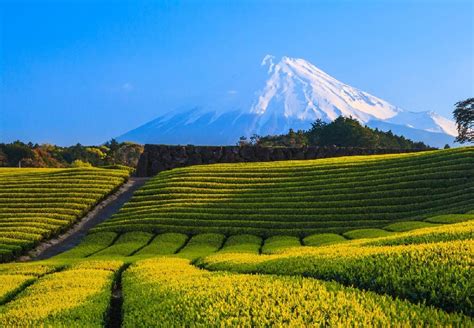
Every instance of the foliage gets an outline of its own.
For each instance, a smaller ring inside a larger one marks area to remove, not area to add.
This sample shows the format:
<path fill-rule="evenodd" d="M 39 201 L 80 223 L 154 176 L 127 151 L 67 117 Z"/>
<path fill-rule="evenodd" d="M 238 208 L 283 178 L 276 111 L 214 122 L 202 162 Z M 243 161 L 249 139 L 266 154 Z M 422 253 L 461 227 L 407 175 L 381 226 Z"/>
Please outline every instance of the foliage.
<path fill-rule="evenodd" d="M 106 257 L 108 258 L 115 257 L 128 256 L 133 254 L 133 253 L 146 246 L 153 236 L 151 233 L 141 232 L 131 232 L 123 234 L 119 237 L 113 245 L 98 252 L 93 254 L 90 258 L 102 257 L 102 258 Z"/>
<path fill-rule="evenodd" d="M 92 230 L 122 232 L 132 231 L 163 232 L 176 232 L 189 234 L 208 233 L 219 233 L 227 235 L 250 234 L 265 237 L 276 235 L 288 235 L 302 237 L 317 233 L 342 233 L 357 229 L 382 228 L 394 222 L 425 219 L 432 216 L 450 213 L 463 213 L 474 208 L 474 148 L 468 147 L 426 152 L 370 156 L 355 156 L 314 160 L 203 165 L 180 168 L 162 172 L 146 183 L 114 216 L 97 226 Z"/>
<path fill-rule="evenodd" d="M 307 131 L 299 131 L 295 133 L 291 128 L 287 135 L 260 137 L 257 142 L 258 145 L 265 146 L 286 146 L 290 147 L 294 146 L 298 147 L 305 146 L 329 146 L 348 147 L 373 148 L 402 149 L 418 149 L 425 150 L 431 148 L 421 142 L 414 142 L 402 136 L 394 135 L 391 131 L 385 132 L 376 129 L 372 129 L 366 126 L 362 126 L 356 119 L 340 116 L 330 123 L 326 123 L 319 119 L 312 123 L 312 127 Z"/>
<path fill-rule="evenodd" d="M 324 233 L 326 234 L 315 234 L 308 236 L 304 238 L 303 243 L 306 246 L 322 246 L 334 244 L 347 241 L 347 239 L 340 235 L 336 234 L 328 233 Z"/>
<path fill-rule="evenodd" d="M 92 166 L 89 162 L 85 162 L 81 160 L 77 159 L 78 160 L 74 160 L 71 164 L 71 167 L 75 168 L 88 167 L 92 167 Z"/>
<path fill-rule="evenodd" d="M 94 327 L 100 327 L 104 326 L 104 321 L 110 300 L 110 291 L 114 276 L 114 272 L 117 268 L 117 263 L 113 262 L 109 265 L 103 261 L 99 266 L 95 265 L 73 267 L 67 270 L 47 275 L 28 287 L 10 302 L 0 308 L 0 326 L 4 327 L 21 326 L 77 326 L 79 322 L 81 326 Z"/>
<path fill-rule="evenodd" d="M 123 275 L 124 311 L 123 327 L 144 327 L 167 326 L 171 327 L 192 326 L 207 326 L 273 327 L 288 326 L 295 327 L 318 326 L 351 326 L 355 327 L 378 326 L 427 326 L 434 325 L 457 326 L 471 323 L 469 318 L 456 314 L 449 314 L 436 309 L 342 286 L 332 282 L 323 282 L 309 278 L 260 275 L 243 275 L 219 273 L 211 273 L 191 267 L 186 260 L 161 258 L 142 261 L 131 266 Z M 248 253 L 239 256 L 250 256 Z"/>
<path fill-rule="evenodd" d="M 455 105 L 456 107 L 453 113 L 454 118 L 457 126 L 458 134 L 456 141 L 461 143 L 470 142 L 474 142 L 474 98 L 469 98 L 467 99 L 456 103 Z"/>
<path fill-rule="evenodd" d="M 58 234 L 68 228 L 105 197 L 125 181 L 129 172 L 121 170 L 107 170 L 91 168 L 63 169 L 14 169 L 0 168 L 0 262 L 12 260 L 16 256 L 32 248 L 41 241 Z"/>
<path fill-rule="evenodd" d="M 238 253 L 249 253 L 258 254 L 260 250 L 262 243 L 262 238 L 253 235 L 245 234 L 240 235 L 235 235 L 228 237 L 223 247 L 219 252 Z"/>
<path fill-rule="evenodd" d="M 13 167 L 17 167 L 20 165 L 23 167 L 47 167 L 56 168 L 73 166 L 74 167 L 83 167 L 80 163 L 89 163 L 95 167 L 99 166 L 122 165 L 128 168 L 132 167 L 136 167 L 139 158 L 143 150 L 143 146 L 138 144 L 127 142 L 119 143 L 113 139 L 102 146 L 85 146 L 78 144 L 68 147 L 64 147 L 48 144 L 39 145 L 30 143 L 26 144 L 20 141 L 16 141 L 9 144 L 0 143 L 0 166 Z"/>
<path fill-rule="evenodd" d="M 344 233 L 343 236 L 349 239 L 353 239 L 372 238 L 383 237 L 387 236 L 391 234 L 391 232 L 382 229 L 378 229 L 372 228 L 374 229 L 358 229 L 349 231 Z"/>
<path fill-rule="evenodd" d="M 186 243 L 189 237 L 184 234 L 176 233 L 165 233 L 157 236 L 153 239 L 151 243 L 146 246 L 138 251 L 135 255 L 140 256 L 146 255 L 146 256 L 169 255 L 176 253 L 179 249 L 180 250 Z"/>
<path fill-rule="evenodd" d="M 86 235 L 79 245 L 75 247 L 68 251 L 62 253 L 56 256 L 55 259 L 59 259 L 80 258 L 86 257 L 98 252 L 112 245 L 117 238 L 117 234 L 112 232 L 100 232 L 98 233 Z"/>
<path fill-rule="evenodd" d="M 223 254 L 217 253 L 200 261 L 200 266 L 214 270 L 227 270 L 236 272 L 294 275 L 301 275 L 326 280 L 334 280 L 343 284 L 407 299 L 413 302 L 430 304 L 448 311 L 461 312 L 473 316 L 472 297 L 474 274 L 471 268 L 473 262 L 474 240 L 456 240 L 399 246 L 386 246 L 384 240 L 395 242 L 397 237 L 393 236 L 379 239 L 369 244 L 365 244 L 355 241 L 323 247 L 307 247 L 293 248 L 279 254 L 264 257 L 247 254 Z M 405 233 L 405 243 L 411 234 L 415 238 L 431 236 L 432 240 L 437 241 L 437 232 L 443 234 L 443 229 L 425 228 L 425 234 L 417 236 L 416 231 Z M 472 239 L 472 224 L 468 226 L 464 224 L 460 233 L 469 234 Z M 447 232 L 452 228 L 446 225 Z"/>
<path fill-rule="evenodd" d="M 396 232 L 402 232 L 423 228 L 435 226 L 432 224 L 427 222 L 417 221 L 404 221 L 402 222 L 398 222 L 388 225 L 383 229 Z"/>
<path fill-rule="evenodd" d="M 224 242 L 225 236 L 221 234 L 206 233 L 208 234 L 199 234 L 192 237 L 186 245 L 177 255 L 178 256 L 186 259 L 193 260 L 210 254 L 215 252 L 220 249 Z"/>
<path fill-rule="evenodd" d="M 288 248 L 301 246 L 301 242 L 300 242 L 299 238 L 291 236 L 274 236 L 267 238 L 264 242 L 262 249 L 262 254 L 272 254 L 281 252 Z"/>
<path fill-rule="evenodd" d="M 430 217 L 425 220 L 426 222 L 435 223 L 445 223 L 443 224 L 450 223 L 455 223 L 462 222 L 470 220 L 474 220 L 474 213 L 470 213 L 472 214 L 450 214 L 440 215 L 432 217 Z"/>

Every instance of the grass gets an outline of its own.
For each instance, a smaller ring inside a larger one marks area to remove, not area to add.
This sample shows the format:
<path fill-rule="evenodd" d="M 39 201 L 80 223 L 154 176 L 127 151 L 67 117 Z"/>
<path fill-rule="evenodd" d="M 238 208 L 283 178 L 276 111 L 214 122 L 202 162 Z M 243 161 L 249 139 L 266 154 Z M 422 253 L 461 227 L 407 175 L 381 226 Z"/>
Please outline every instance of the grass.
<path fill-rule="evenodd" d="M 110 170 L 90 168 L 70 169 L 22 169 L 0 168 L 0 262 L 8 261 L 29 250 L 42 241 L 52 237 L 67 229 L 110 193 L 121 185 L 128 178 L 128 171 L 120 170 Z"/>

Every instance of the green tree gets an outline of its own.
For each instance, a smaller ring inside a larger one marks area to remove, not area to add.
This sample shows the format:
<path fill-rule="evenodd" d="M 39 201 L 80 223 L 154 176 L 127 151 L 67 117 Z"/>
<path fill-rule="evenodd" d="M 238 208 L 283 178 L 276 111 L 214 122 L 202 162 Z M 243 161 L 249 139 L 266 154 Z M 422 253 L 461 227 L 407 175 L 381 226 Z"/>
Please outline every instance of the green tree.
<path fill-rule="evenodd" d="M 474 142 L 474 98 L 469 98 L 467 99 L 456 103 L 454 112 L 453 110 L 453 115 L 456 122 L 458 132 L 458 136 L 456 137 L 455 141 L 461 143 L 470 142 Z"/>

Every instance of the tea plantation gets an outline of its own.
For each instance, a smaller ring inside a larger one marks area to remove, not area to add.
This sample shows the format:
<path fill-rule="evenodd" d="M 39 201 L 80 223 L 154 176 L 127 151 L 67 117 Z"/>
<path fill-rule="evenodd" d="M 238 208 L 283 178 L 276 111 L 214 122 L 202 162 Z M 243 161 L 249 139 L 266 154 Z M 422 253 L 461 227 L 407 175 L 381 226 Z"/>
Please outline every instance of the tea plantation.
<path fill-rule="evenodd" d="M 130 231 L 198 233 L 252 234 L 264 237 L 275 235 L 289 235 L 301 237 L 316 233 L 343 233 L 350 230 L 380 228 L 396 222 L 421 220 L 439 214 L 464 213 L 474 208 L 474 148 L 461 148 L 449 150 L 393 155 L 348 157 L 316 160 L 231 164 L 219 164 L 187 167 L 160 173 L 143 187 L 115 216 L 98 226 L 93 230 L 120 232 Z M 377 233 L 377 230 L 367 230 L 360 233 Z"/>
<path fill-rule="evenodd" d="M 52 326 L 119 327 L 328 327 L 336 326 L 347 327 L 474 327 L 474 147 L 419 153 L 270 163 L 218 164 L 182 168 L 160 173 L 135 193 L 134 197 L 113 217 L 92 229 L 79 245 L 50 259 L 25 263 L 10 262 L 0 265 L 0 327 Z M 43 195 L 24 200 L 25 204 L 41 203 Z M 104 179 L 108 170 L 102 170 L 96 180 Z"/>
<path fill-rule="evenodd" d="M 68 228 L 106 196 L 121 185 L 128 178 L 128 171 L 107 169 L 14 169 L 0 168 L 0 262 L 12 259 L 13 257 L 30 249 L 40 242 L 55 235 Z"/>

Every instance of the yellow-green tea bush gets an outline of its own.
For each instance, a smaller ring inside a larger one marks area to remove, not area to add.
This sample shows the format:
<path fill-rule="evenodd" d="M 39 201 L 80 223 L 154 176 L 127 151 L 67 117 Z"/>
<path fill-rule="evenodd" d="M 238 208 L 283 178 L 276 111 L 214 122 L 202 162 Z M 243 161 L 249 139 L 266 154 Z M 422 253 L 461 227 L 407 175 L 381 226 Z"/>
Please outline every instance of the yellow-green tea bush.
<path fill-rule="evenodd" d="M 16 256 L 32 248 L 38 243 L 63 231 L 73 224 L 106 196 L 121 185 L 128 178 L 128 171 L 120 170 L 110 170 L 91 168 L 63 169 L 22 169 L 0 168 L 0 262 L 10 261 Z"/>
<path fill-rule="evenodd" d="M 199 262 L 200 266 L 214 270 L 224 270 L 245 273 L 258 273 L 292 275 L 302 275 L 327 280 L 334 280 L 347 285 L 407 299 L 413 302 L 433 305 L 449 311 L 457 311 L 473 316 L 473 308 L 472 297 L 474 289 L 474 239 L 447 242 L 396 246 L 364 246 L 360 244 L 343 243 L 324 247 L 306 247 L 294 248 L 280 254 L 265 257 L 261 256 L 233 254 L 216 254 L 205 258 Z"/>
<path fill-rule="evenodd" d="M 344 233 L 343 236 L 349 239 L 355 239 L 374 238 L 383 237 L 388 236 L 392 234 L 392 232 L 386 230 L 380 229 L 358 229 L 356 230 L 352 230 Z"/>
<path fill-rule="evenodd" d="M 117 238 L 118 234 L 111 232 L 100 232 L 98 233 L 86 235 L 79 245 L 71 249 L 56 256 L 55 259 L 81 258 L 89 256 L 98 252 L 112 245 Z"/>
<path fill-rule="evenodd" d="M 396 232 L 404 232 L 422 228 L 433 227 L 437 225 L 435 225 L 427 222 L 419 221 L 405 221 L 403 222 L 399 222 L 388 225 L 383 229 L 386 230 Z"/>
<path fill-rule="evenodd" d="M 109 262 L 103 261 L 88 265 L 84 264 L 44 276 L 28 287 L 12 300 L 0 307 L 0 327 L 32 327 L 36 326 L 55 327 L 71 327 L 75 326 L 88 327 L 104 327 L 105 320 L 110 300 L 110 293 L 115 271 L 117 267 L 117 262 Z"/>
<path fill-rule="evenodd" d="M 272 254 L 277 253 L 289 248 L 301 246 L 301 243 L 299 238 L 291 236 L 274 236 L 267 238 L 264 242 L 262 249 L 262 254 Z"/>
<path fill-rule="evenodd" d="M 158 235 L 154 238 L 150 244 L 138 251 L 135 255 L 140 256 L 149 256 L 168 255 L 176 253 L 180 249 L 184 246 L 188 239 L 187 235 L 178 233 L 166 233 Z"/>
<path fill-rule="evenodd" d="M 259 254 L 262 243 L 262 238 L 254 235 L 245 234 L 241 235 L 235 235 L 228 237 L 223 247 L 219 252 L 224 253 L 248 253 Z"/>
<path fill-rule="evenodd" d="M 449 314 L 431 307 L 411 303 L 393 298 L 342 286 L 336 283 L 328 283 L 309 278 L 295 277 L 283 277 L 267 275 L 247 275 L 219 273 L 212 273 L 192 267 L 185 259 L 162 258 L 145 260 L 132 265 L 123 275 L 124 314 L 122 327 L 286 327 L 335 326 L 346 327 L 423 326 L 453 326 L 472 325 L 472 319 L 458 314 Z"/>
<path fill-rule="evenodd" d="M 192 237 L 186 245 L 176 256 L 184 258 L 191 260 L 193 260 L 210 254 L 215 252 L 220 249 L 224 242 L 225 236 L 221 234 L 215 234 L 210 233 L 206 234 L 199 234 Z"/>
<path fill-rule="evenodd" d="M 114 244 L 92 255 L 91 258 L 95 258 L 99 257 L 104 258 L 129 256 L 143 247 L 145 247 L 148 243 L 153 238 L 153 234 L 144 232 L 130 232 L 121 235 Z"/>
<path fill-rule="evenodd" d="M 95 231 L 127 232 L 141 230 L 155 233 L 176 232 L 192 235 L 200 233 L 219 233 L 227 235 L 250 234 L 266 238 L 275 235 L 289 235 L 302 238 L 317 233 L 335 233 L 339 234 L 358 229 L 379 229 L 396 222 L 417 221 L 437 215 L 455 213 L 461 214 L 474 209 L 474 147 L 422 152 L 417 153 L 346 157 L 312 160 L 226 164 L 198 165 L 161 172 L 135 193 L 131 200 L 110 219 L 95 227 Z"/>
<path fill-rule="evenodd" d="M 316 234 L 308 236 L 303 239 L 303 244 L 306 246 L 322 246 L 345 242 L 347 241 L 347 239 L 340 235 L 336 234 L 327 233 L 325 234 Z"/>

